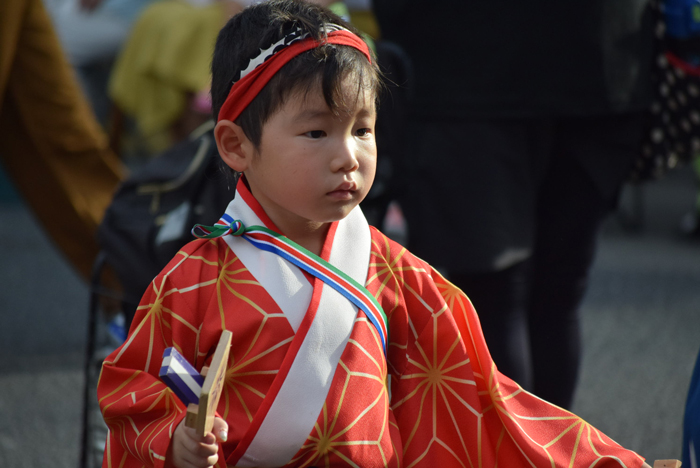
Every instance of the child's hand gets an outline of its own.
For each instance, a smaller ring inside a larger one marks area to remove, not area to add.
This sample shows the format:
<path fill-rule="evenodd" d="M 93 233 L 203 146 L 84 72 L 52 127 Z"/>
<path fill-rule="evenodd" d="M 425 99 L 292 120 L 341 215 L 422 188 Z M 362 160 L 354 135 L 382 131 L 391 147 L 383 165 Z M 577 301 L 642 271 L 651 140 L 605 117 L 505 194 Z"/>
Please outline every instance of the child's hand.
<path fill-rule="evenodd" d="M 178 468 L 206 468 L 211 467 L 217 463 L 218 459 L 218 442 L 225 442 L 228 434 L 228 424 L 222 419 L 216 416 L 212 432 L 203 437 L 199 437 L 193 428 L 185 426 L 184 419 L 177 427 L 173 435 L 169 451 L 169 465 Z"/>

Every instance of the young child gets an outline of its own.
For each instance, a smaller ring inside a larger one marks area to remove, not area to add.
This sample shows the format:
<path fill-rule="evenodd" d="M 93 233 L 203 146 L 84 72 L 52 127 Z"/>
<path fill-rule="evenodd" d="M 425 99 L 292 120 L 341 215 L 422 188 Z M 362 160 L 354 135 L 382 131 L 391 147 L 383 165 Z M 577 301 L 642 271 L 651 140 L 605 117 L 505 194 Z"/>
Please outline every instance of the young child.
<path fill-rule="evenodd" d="M 236 196 L 217 225 L 196 230 L 203 239 L 190 242 L 153 281 L 141 303 L 126 342 L 105 360 L 97 393 L 109 430 L 104 467 L 174 466 L 179 467 L 398 467 L 643 466 L 643 458 L 621 447 L 576 416 L 532 396 L 497 371 L 482 336 L 476 314 L 467 298 L 428 265 L 368 225 L 358 205 L 372 185 L 376 159 L 374 130 L 379 76 L 368 48 L 348 24 L 322 8 L 295 0 L 275 0 L 248 8 L 228 22 L 219 35 L 213 59 L 212 101 L 218 120 L 214 135 L 223 161 L 242 175 Z M 199 370 L 208 363 L 223 329 L 234 333 L 224 387 L 213 432 L 201 438 L 183 424 L 185 407 L 157 376 L 164 348 L 173 346 Z"/>

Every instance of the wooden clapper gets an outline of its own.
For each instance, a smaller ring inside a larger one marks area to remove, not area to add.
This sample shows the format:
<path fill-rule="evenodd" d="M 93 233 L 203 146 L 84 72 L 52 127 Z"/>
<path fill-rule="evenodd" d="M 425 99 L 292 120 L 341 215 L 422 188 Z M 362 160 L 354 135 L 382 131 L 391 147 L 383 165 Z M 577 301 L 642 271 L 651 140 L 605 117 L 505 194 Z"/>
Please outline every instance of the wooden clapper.
<path fill-rule="evenodd" d="M 654 462 L 653 468 L 680 468 L 681 466 L 681 462 L 677 460 L 658 460 Z"/>
<path fill-rule="evenodd" d="M 201 374 L 175 349 L 171 347 L 165 350 L 159 376 L 187 407 L 185 422 L 186 426 L 194 428 L 199 436 L 203 436 L 212 431 L 216 408 L 222 393 L 232 335 L 231 331 L 223 330 L 209 367 L 204 367 Z"/>

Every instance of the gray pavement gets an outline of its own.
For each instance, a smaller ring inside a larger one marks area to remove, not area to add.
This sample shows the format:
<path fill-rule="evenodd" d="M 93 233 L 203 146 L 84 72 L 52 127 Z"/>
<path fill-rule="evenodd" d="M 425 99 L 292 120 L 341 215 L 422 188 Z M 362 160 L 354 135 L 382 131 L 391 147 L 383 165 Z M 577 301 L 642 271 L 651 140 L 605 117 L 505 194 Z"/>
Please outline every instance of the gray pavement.
<path fill-rule="evenodd" d="M 677 220 L 692 206 L 696 191 L 691 173 L 687 169 L 675 171 L 660 182 L 645 185 L 641 191 L 644 211 L 643 229 L 633 234 L 622 229 L 617 216 L 606 224 L 582 313 L 584 318 L 584 350 L 583 367 L 574 411 L 617 441 L 651 459 L 679 457 L 683 407 L 692 368 L 700 346 L 700 243 L 681 240 L 676 233 Z M 9 195 L 0 176 L 0 364 L 0 468 L 75 468 L 79 463 L 83 351 L 88 313 L 88 290 L 51 245 L 24 206 Z M 632 209 L 635 192 L 627 189 L 623 202 L 623 213 Z"/>

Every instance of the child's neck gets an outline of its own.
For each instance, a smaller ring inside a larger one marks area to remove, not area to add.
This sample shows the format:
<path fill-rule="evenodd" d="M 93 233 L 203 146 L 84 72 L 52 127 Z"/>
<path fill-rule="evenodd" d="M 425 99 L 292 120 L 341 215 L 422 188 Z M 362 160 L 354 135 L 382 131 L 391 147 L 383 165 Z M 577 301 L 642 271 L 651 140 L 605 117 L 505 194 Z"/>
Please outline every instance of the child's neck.
<path fill-rule="evenodd" d="M 293 216 L 285 216 L 284 213 L 275 213 L 275 210 L 270 210 L 266 209 L 264 202 L 257 198 L 253 189 L 246 178 L 242 178 L 245 187 L 255 200 L 267 217 L 274 225 L 279 232 L 296 243 L 313 253 L 320 256 L 331 224 L 330 222 L 317 222 L 308 220 L 303 221 Z"/>
<path fill-rule="evenodd" d="M 305 229 L 299 229 L 294 232 L 281 228 L 285 236 L 316 255 L 321 256 L 323 248 L 330 225 L 330 223 L 312 223 Z"/>

